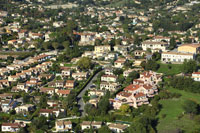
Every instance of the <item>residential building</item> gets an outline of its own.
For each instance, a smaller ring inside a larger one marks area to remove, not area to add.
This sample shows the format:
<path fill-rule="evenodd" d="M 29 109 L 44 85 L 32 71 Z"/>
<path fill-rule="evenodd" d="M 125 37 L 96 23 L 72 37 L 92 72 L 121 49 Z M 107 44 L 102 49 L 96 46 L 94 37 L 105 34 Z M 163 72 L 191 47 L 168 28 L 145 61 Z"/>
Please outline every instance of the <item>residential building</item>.
<path fill-rule="evenodd" d="M 20 129 L 20 125 L 17 123 L 2 123 L 1 127 L 1 131 L 4 132 L 18 132 Z"/>
<path fill-rule="evenodd" d="M 111 50 L 111 46 L 109 45 L 101 45 L 99 46 L 95 46 L 95 51 L 93 52 L 98 53 L 110 52 Z"/>
<path fill-rule="evenodd" d="M 200 44 L 184 44 L 178 47 L 178 52 L 189 53 L 195 54 L 199 54 L 200 52 Z"/>
<path fill-rule="evenodd" d="M 71 130 L 72 128 L 72 122 L 71 121 L 67 121 L 59 120 L 55 122 L 56 133 L 57 132 L 66 132 Z"/>
<path fill-rule="evenodd" d="M 116 82 L 117 80 L 117 76 L 113 75 L 105 75 L 101 76 L 101 81 L 110 82 Z"/>
<path fill-rule="evenodd" d="M 200 81 L 200 72 L 193 72 L 192 75 L 192 79 L 194 79 L 194 81 Z"/>
<path fill-rule="evenodd" d="M 167 42 L 157 42 L 150 40 L 142 42 L 142 49 L 146 51 L 148 49 L 149 49 L 153 52 L 155 50 L 159 50 L 165 52 L 166 52 L 169 45 Z"/>
<path fill-rule="evenodd" d="M 161 61 L 165 63 L 170 63 L 168 62 L 175 63 L 183 63 L 185 59 L 186 60 L 194 60 L 195 59 L 195 55 L 191 53 L 185 53 L 171 52 L 163 52 L 161 56 Z"/>
<path fill-rule="evenodd" d="M 113 124 L 110 124 L 108 125 L 109 129 L 113 131 L 113 132 L 120 133 L 124 132 L 125 129 L 129 127 L 127 125 L 119 124 L 111 123 Z"/>

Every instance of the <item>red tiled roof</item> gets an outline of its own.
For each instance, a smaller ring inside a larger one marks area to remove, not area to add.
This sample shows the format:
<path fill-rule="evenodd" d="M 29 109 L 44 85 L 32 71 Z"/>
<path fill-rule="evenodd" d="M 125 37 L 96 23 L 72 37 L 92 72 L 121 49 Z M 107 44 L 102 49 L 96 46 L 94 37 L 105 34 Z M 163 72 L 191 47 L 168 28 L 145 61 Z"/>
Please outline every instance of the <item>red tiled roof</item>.
<path fill-rule="evenodd" d="M 64 94 L 65 95 L 69 95 L 70 94 L 70 90 L 58 90 L 57 93 Z"/>
<path fill-rule="evenodd" d="M 124 97 L 129 97 L 133 94 L 126 92 L 122 91 L 117 94 L 118 95 L 120 96 L 120 95 Z"/>
<path fill-rule="evenodd" d="M 136 98 L 137 98 L 145 96 L 145 94 L 143 93 L 138 93 L 133 96 Z"/>
<path fill-rule="evenodd" d="M 17 123 L 2 123 L 2 126 L 11 126 L 13 128 L 19 128 L 21 126 Z"/>
<path fill-rule="evenodd" d="M 130 85 L 123 89 L 126 91 L 132 91 L 136 90 L 141 86 L 137 85 L 130 84 Z"/>

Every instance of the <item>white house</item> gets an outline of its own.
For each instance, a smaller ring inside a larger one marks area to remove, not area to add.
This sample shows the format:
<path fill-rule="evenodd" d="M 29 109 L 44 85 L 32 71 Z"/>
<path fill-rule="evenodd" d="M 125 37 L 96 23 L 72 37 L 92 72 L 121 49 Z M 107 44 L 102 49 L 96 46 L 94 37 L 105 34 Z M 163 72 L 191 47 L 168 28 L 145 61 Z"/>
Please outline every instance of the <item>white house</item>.
<path fill-rule="evenodd" d="M 116 82 L 117 80 L 117 76 L 113 75 L 104 75 L 101 77 L 101 81 L 112 82 Z"/>
<path fill-rule="evenodd" d="M 147 40 L 147 41 L 142 42 L 142 49 L 146 51 L 147 49 L 151 49 L 152 51 L 156 50 L 165 51 L 163 52 L 167 51 L 167 49 L 169 45 L 167 42 L 156 42 L 151 40 Z"/>
<path fill-rule="evenodd" d="M 17 123 L 2 123 L 1 130 L 3 132 L 15 132 L 19 131 L 20 127 L 21 126 Z"/>
<path fill-rule="evenodd" d="M 200 81 L 200 72 L 193 72 L 192 75 L 192 79 L 194 79 L 196 81 Z"/>
<path fill-rule="evenodd" d="M 167 62 L 178 63 L 183 63 L 185 59 L 186 60 L 194 60 L 195 59 L 195 55 L 191 53 L 185 53 L 171 52 L 163 52 L 161 56 L 161 61 L 167 63 Z"/>
<path fill-rule="evenodd" d="M 56 131 L 57 132 L 66 132 L 72 129 L 72 122 L 71 121 L 67 121 L 59 120 L 61 121 L 56 121 L 55 125 Z"/>

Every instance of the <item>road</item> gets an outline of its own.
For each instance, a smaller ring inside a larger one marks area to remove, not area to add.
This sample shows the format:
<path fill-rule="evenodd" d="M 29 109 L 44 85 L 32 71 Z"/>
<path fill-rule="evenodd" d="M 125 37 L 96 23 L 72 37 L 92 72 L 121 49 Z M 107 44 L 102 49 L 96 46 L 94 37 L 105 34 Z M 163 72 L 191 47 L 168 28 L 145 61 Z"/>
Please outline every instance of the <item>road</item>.
<path fill-rule="evenodd" d="M 80 111 L 82 116 L 85 116 L 85 114 L 84 110 L 85 104 L 83 100 L 83 97 L 86 91 L 86 90 L 90 89 L 90 87 L 93 83 L 94 80 L 96 80 L 98 75 L 101 71 L 97 73 L 91 80 L 87 85 L 80 93 L 77 97 L 78 99 L 79 111 Z"/>

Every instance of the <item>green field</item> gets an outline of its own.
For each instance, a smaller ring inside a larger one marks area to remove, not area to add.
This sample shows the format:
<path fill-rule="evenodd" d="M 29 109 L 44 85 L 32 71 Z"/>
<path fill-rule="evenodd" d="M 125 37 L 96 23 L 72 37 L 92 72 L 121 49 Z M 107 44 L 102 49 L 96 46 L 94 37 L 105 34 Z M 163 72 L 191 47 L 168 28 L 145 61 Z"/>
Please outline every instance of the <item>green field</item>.
<path fill-rule="evenodd" d="M 159 63 L 160 65 L 160 67 L 157 71 L 157 72 L 166 74 L 167 75 L 173 75 L 181 73 L 182 65 L 183 64 L 165 64 Z"/>
<path fill-rule="evenodd" d="M 175 132 L 178 130 L 176 129 L 181 129 L 185 131 L 186 132 L 190 132 L 195 129 L 196 126 L 197 128 L 197 124 L 193 121 L 195 120 L 191 119 L 189 115 L 183 115 L 183 111 L 184 113 L 182 106 L 185 100 L 188 99 L 193 100 L 199 103 L 200 103 L 200 94 L 198 94 L 187 92 L 180 90 L 174 89 L 170 89 L 169 88 L 170 92 L 174 92 L 179 93 L 182 95 L 180 98 L 169 99 L 165 100 L 160 100 L 160 104 L 162 104 L 162 108 L 159 114 L 158 115 L 159 120 L 158 122 L 157 129 L 159 133 L 168 133 Z M 166 115 L 166 117 L 161 117 L 164 115 Z M 181 114 L 182 116 L 181 118 Z"/>

